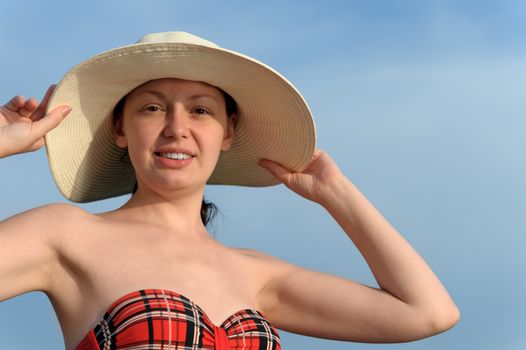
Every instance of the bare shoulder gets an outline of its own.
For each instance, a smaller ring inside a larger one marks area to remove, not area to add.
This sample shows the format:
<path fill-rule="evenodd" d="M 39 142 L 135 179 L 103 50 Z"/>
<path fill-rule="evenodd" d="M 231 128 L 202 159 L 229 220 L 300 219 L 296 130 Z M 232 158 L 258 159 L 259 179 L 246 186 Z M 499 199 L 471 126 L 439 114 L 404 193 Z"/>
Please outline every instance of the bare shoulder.
<path fill-rule="evenodd" d="M 255 249 L 245 248 L 232 248 L 233 250 L 242 255 L 249 257 L 272 260 L 277 258 L 274 257 L 266 253 L 259 251 Z"/>
<path fill-rule="evenodd" d="M 0 225 L 0 301 L 23 293 L 36 290 L 49 291 L 55 276 L 60 271 L 58 255 L 62 236 L 74 222 L 78 222 L 83 215 L 83 210 L 72 205 L 66 204 L 51 204 L 23 212 L 3 220 Z"/>
<path fill-rule="evenodd" d="M 74 223 L 83 218 L 87 218 L 92 215 L 81 208 L 71 204 L 63 203 L 53 203 L 25 211 L 1 221 L 3 230 L 10 230 L 15 229 L 22 234 L 24 232 L 37 234 L 59 232 L 69 223 Z"/>
<path fill-rule="evenodd" d="M 75 205 L 67 203 L 52 203 L 24 211 L 11 217 L 5 220 L 9 220 L 13 218 L 19 219 L 36 218 L 45 218 L 49 216 L 58 216 L 66 218 L 70 217 L 70 215 L 86 215 L 90 213 L 81 208 Z"/>
<path fill-rule="evenodd" d="M 251 259 L 258 262 L 265 263 L 265 262 L 269 263 L 273 263 L 277 264 L 282 263 L 286 263 L 278 258 L 271 255 L 255 249 L 247 248 L 232 248 L 235 252 L 249 259 Z"/>
<path fill-rule="evenodd" d="M 72 218 L 72 214 L 76 219 L 82 216 L 86 216 L 91 215 L 90 213 L 78 206 L 73 204 L 67 203 L 52 203 L 39 207 L 38 207 L 27 212 L 34 212 L 35 214 L 48 215 L 52 215 L 61 217 L 65 219 Z"/>
<path fill-rule="evenodd" d="M 256 268 L 261 277 L 263 275 L 267 276 L 267 281 L 274 279 L 290 271 L 298 268 L 299 267 L 287 261 L 261 251 L 255 249 L 241 248 L 233 248 L 237 253 L 244 257 L 246 262 L 245 265 L 250 269 Z"/>
<path fill-rule="evenodd" d="M 74 228 L 87 227 L 86 223 L 95 219 L 94 215 L 75 205 L 66 203 L 52 203 L 25 211 L 8 218 L 0 222 L 0 233 L 5 237 L 9 236 L 16 237 L 22 242 L 32 242 L 36 240 L 42 245 L 58 253 L 63 242 L 70 234 Z"/>

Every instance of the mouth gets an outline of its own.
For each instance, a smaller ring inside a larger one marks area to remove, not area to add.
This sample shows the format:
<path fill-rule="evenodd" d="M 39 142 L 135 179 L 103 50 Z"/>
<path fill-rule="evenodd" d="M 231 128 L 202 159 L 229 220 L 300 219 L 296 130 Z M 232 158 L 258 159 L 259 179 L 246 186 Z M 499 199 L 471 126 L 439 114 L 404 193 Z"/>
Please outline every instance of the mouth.
<path fill-rule="evenodd" d="M 154 153 L 156 156 L 174 160 L 183 160 L 195 157 L 195 156 L 186 153 L 162 152 L 154 152 Z"/>

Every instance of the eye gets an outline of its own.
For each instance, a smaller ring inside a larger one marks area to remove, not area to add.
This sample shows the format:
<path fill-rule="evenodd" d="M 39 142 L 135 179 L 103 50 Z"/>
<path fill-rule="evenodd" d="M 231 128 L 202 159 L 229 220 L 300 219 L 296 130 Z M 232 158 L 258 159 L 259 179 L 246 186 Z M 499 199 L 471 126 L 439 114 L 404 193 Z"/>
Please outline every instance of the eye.
<path fill-rule="evenodd" d="M 156 104 L 148 104 L 150 105 L 145 105 L 141 110 L 145 112 L 153 113 L 157 112 L 162 111 L 162 107 Z"/>
<path fill-rule="evenodd" d="M 211 113 L 206 109 L 202 107 L 197 107 L 192 110 L 192 111 L 194 114 L 201 115 L 207 115 Z"/>

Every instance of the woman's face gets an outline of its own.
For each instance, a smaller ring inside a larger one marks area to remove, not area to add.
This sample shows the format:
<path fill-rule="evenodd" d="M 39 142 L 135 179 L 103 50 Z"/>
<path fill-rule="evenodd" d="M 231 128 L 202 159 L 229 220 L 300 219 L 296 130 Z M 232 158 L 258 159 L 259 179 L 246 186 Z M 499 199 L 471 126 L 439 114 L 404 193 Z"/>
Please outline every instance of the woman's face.
<path fill-rule="evenodd" d="M 186 188 L 202 188 L 215 168 L 220 152 L 230 149 L 233 138 L 233 121 L 227 117 L 224 97 L 219 89 L 205 83 L 175 79 L 160 79 L 150 81 L 140 86 L 127 95 L 122 117 L 116 124 L 116 142 L 119 147 L 128 148 L 128 153 L 134 167 L 139 187 L 146 185 L 156 192 Z"/>

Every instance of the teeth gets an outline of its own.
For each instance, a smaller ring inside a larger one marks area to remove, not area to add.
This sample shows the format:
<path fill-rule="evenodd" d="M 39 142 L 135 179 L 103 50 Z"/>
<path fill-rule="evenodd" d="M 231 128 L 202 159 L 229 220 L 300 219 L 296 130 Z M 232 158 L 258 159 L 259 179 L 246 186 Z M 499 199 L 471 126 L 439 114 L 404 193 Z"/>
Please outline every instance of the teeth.
<path fill-rule="evenodd" d="M 160 153 L 161 156 L 167 158 L 171 159 L 175 159 L 179 160 L 191 158 L 191 156 L 187 154 L 181 153 Z"/>

